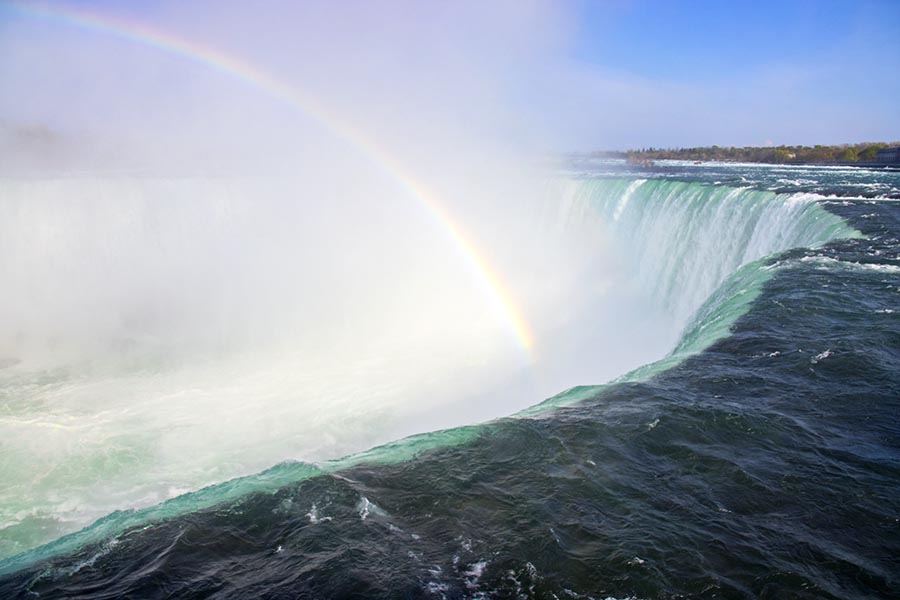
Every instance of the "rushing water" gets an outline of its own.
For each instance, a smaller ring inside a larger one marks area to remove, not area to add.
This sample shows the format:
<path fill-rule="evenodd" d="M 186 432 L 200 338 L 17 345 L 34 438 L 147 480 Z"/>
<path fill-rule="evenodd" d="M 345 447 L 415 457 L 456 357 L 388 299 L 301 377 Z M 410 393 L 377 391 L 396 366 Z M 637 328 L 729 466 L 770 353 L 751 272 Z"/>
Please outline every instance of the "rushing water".
<path fill-rule="evenodd" d="M 600 597 L 895 597 L 900 591 L 900 424 L 900 204 L 900 174 L 845 169 L 673 164 L 641 169 L 607 162 L 577 161 L 565 181 L 552 184 L 541 210 L 544 224 L 563 235 L 589 231 L 602 236 L 628 277 L 617 280 L 661 328 L 668 355 L 651 350 L 646 364 L 606 385 L 583 386 L 620 374 L 597 363 L 596 376 L 584 381 L 584 365 L 605 360 L 602 348 L 571 334 L 544 337 L 563 351 L 548 367 L 553 385 L 569 390 L 502 420 L 419 435 L 359 454 L 311 462 L 282 462 L 260 473 L 181 495 L 161 504 L 134 501 L 133 490 L 151 490 L 163 472 L 168 485 L 190 489 L 203 479 L 193 475 L 214 461 L 162 460 L 155 445 L 165 420 L 122 441 L 107 434 L 120 426 L 108 398 L 91 416 L 111 419 L 89 461 L 61 443 L 39 463 L 41 439 L 21 433 L 24 422 L 83 423 L 59 419 L 73 376 L 8 366 L 3 377 L 4 477 L 16 485 L 2 497 L 4 554 L 0 595 L 55 597 Z M 142 371 L 114 390 L 146 399 L 160 394 L 158 375 Z M 235 476 L 284 448 L 276 442 L 250 460 L 236 469 Z M 33 464 L 49 464 L 50 476 L 35 479 Z M 95 390 L 103 391 L 104 378 L 78 382 Z M 168 378 L 173 393 L 186 389 L 184 381 Z M 633 346 L 635 340 L 614 337 L 609 345 Z M 566 371 L 563 362 L 579 363 L 579 370 Z M 66 537 L 65 517 L 76 522 Z M 211 480 L 228 478 L 222 467 Z"/>

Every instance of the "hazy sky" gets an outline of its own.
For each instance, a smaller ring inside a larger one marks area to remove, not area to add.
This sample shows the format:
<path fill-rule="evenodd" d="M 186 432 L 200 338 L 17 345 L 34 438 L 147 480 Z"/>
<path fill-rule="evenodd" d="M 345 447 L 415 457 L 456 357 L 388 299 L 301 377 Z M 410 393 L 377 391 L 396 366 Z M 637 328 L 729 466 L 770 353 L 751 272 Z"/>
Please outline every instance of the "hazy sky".
<path fill-rule="evenodd" d="M 574 150 L 701 145 L 824 144 L 900 138 L 900 1 L 853 2 L 820 0 L 735 2 L 665 1 L 430 3 L 425 2 L 257 3 L 187 1 L 153 2 L 136 3 L 83 1 L 36 3 L 41 7 L 75 9 L 144 25 L 245 59 L 347 114 L 373 135 L 407 138 L 442 121 L 446 135 L 462 125 L 473 133 L 534 150 Z M 25 13 L 0 0 L 0 125 L 47 125 L 55 130 L 102 131 L 105 137 L 149 138 L 167 129 L 213 137 L 251 113 L 258 116 L 246 133 L 280 129 L 282 108 L 200 65 L 124 38 Z"/>

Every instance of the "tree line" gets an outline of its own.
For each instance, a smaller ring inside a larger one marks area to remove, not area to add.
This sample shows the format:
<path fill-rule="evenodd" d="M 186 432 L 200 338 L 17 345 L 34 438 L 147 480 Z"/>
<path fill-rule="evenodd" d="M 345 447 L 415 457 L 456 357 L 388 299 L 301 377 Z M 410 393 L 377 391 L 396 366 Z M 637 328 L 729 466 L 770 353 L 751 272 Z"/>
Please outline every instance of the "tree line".
<path fill-rule="evenodd" d="M 658 160 L 717 161 L 764 163 L 804 163 L 804 164 L 873 162 L 877 160 L 877 151 L 883 148 L 900 145 L 900 142 L 886 143 L 877 142 L 839 145 L 744 147 L 722 147 L 718 146 L 670 149 L 648 148 L 618 152 L 593 152 L 591 156 L 609 158 L 623 158 L 636 163 Z"/>

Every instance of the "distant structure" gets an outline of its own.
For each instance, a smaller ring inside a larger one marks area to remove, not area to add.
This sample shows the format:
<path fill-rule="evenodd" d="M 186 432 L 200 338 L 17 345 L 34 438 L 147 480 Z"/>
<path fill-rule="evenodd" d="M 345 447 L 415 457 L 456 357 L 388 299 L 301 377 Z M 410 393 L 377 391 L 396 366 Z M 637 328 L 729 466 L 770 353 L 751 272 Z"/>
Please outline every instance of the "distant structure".
<path fill-rule="evenodd" d="M 877 150 L 877 157 L 876 159 L 878 163 L 889 164 L 900 163 L 900 146 L 897 147 L 885 148 Z"/>

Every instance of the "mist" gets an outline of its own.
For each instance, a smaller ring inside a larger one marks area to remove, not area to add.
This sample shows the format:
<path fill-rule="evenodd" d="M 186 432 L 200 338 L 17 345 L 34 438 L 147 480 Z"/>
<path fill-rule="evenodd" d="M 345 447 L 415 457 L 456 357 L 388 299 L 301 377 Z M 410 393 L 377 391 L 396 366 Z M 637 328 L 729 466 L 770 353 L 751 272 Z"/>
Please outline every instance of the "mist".
<path fill-rule="evenodd" d="M 2 499 L 8 511 L 56 520 L 52 530 L 67 531 L 118 508 L 144 505 L 288 460 L 314 461 L 335 458 L 410 434 L 506 416 L 575 385 L 600 383 L 665 354 L 689 315 L 670 315 L 637 284 L 604 222 L 574 214 L 562 202 L 557 166 L 546 150 L 559 144 L 550 121 L 536 120 L 522 93 L 549 75 L 569 34 L 569 16 L 552 3 L 389 5 L 315 3 L 197 4 L 177 2 L 127 9 L 110 3 L 103 11 L 118 28 L 53 16 L 78 5 L 47 4 L 47 13 L 25 13 L 0 39 L 0 82 L 16 95 L 3 94 L 3 176 L 0 180 L 0 375 L 13 402 L 0 420 L 5 442 L 4 478 L 24 492 Z M 216 64 L 127 32 L 134 22 L 196 48 L 215 49 Z M 251 79 L 221 67 L 231 56 L 254 68 Z M 292 93 L 287 101 L 261 77 Z"/>
<path fill-rule="evenodd" d="M 375 12 L 365 7 L 270 2 L 250 10 L 238 3 L 220 5 L 215 12 L 200 3 L 157 3 L 128 14 L 115 7 L 85 12 L 76 5 L 50 3 L 22 13 L 3 38 L 2 81 L 28 102 L 4 102 L 4 251 L 4 275 L 17 292 L 3 296 L 2 352 L 25 366 L 82 362 L 96 368 L 110 362 L 178 366 L 197 357 L 295 352 L 321 360 L 389 354 L 384 348 L 435 349 L 451 346 L 474 361 L 503 360 L 514 370 L 530 369 L 535 359 L 510 326 L 510 307 L 540 336 L 545 324 L 561 321 L 559 303 L 576 285 L 602 293 L 614 268 L 596 259 L 605 239 L 597 230 L 550 232 L 546 221 L 553 166 L 545 150 L 555 145 L 545 125 L 532 119 L 519 92 L 550 69 L 569 32 L 568 13 L 543 3 L 484 6 L 425 7 L 399 3 Z M 498 305 L 497 294 L 513 299 L 514 307 Z M 290 92 L 287 100 L 262 79 Z M 584 287 L 586 272 L 595 283 Z"/>

